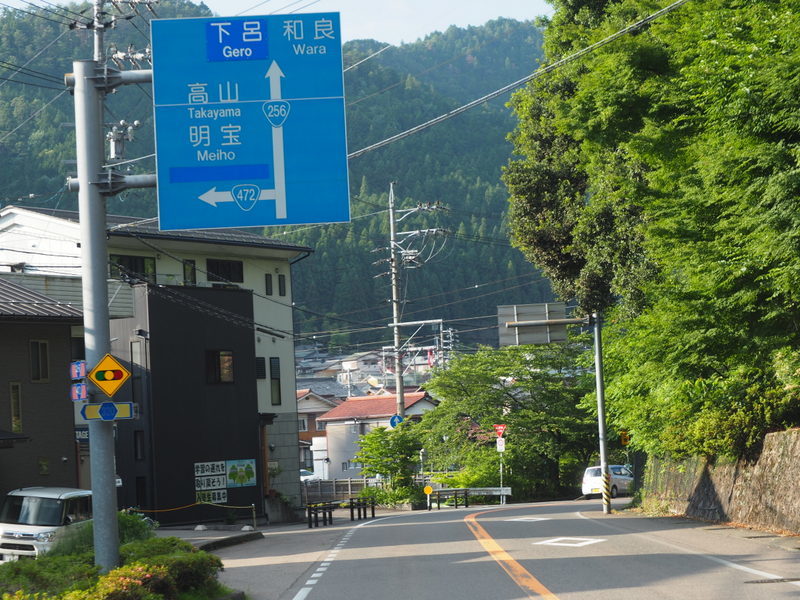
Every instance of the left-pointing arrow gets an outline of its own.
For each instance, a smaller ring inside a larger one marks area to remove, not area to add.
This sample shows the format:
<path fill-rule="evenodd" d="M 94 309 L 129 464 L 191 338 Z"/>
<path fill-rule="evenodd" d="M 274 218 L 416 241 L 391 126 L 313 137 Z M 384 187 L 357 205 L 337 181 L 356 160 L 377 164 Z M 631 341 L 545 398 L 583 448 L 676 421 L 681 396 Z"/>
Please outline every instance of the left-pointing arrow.
<path fill-rule="evenodd" d="M 214 187 L 198 197 L 198 198 L 214 207 L 219 203 L 228 202 L 233 202 L 234 199 L 229 191 L 217 191 L 216 187 Z"/>

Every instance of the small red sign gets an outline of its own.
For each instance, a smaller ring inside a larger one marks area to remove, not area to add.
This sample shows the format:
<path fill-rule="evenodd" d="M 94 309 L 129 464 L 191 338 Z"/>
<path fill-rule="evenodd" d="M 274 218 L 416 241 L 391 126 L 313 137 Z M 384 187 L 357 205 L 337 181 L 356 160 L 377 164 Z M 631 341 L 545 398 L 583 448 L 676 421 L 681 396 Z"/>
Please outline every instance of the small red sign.
<path fill-rule="evenodd" d="M 503 437 L 504 433 L 506 429 L 506 424 L 495 424 L 493 426 L 495 430 L 498 437 Z"/>

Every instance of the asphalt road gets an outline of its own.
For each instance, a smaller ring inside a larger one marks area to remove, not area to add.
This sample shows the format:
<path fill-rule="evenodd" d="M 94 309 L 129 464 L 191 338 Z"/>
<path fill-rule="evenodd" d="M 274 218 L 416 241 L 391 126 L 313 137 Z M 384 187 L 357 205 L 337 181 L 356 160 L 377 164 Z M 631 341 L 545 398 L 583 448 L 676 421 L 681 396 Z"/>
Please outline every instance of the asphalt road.
<path fill-rule="evenodd" d="M 473 599 L 521 600 L 530 598 L 589 599 L 765 599 L 800 598 L 800 538 L 782 537 L 755 531 L 702 523 L 681 518 L 650 518 L 634 514 L 602 514 L 598 500 L 407 512 L 358 523 L 343 521 L 335 528 L 296 531 L 216 552 L 225 562 L 224 583 L 246 592 L 251 600 L 351 600 L 360 598 L 394 600 Z M 614 503 L 621 507 L 627 500 L 618 498 Z"/>

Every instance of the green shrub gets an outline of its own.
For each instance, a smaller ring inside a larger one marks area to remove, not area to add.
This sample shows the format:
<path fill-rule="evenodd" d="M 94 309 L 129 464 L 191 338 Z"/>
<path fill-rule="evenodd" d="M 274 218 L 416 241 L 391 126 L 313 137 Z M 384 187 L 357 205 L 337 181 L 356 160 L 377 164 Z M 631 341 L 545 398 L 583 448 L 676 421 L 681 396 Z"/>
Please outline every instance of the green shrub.
<path fill-rule="evenodd" d="M 35 560 L 21 560 L 0 564 L 0 592 L 3 596 L 17 592 L 36 593 L 47 595 L 57 595 L 69 590 L 89 588 L 93 585 L 99 573 L 99 568 L 95 566 L 93 554 L 89 552 L 70 556 L 57 556 L 45 555 Z"/>
<path fill-rule="evenodd" d="M 86 521 L 63 528 L 57 536 L 53 546 L 48 554 L 52 556 L 59 556 L 77 554 L 85 552 L 93 552 L 94 545 L 93 538 L 93 521 Z M 124 544 L 132 541 L 146 539 L 154 537 L 154 522 L 144 519 L 141 515 L 120 511 L 118 515 L 119 544 Z"/>
<path fill-rule="evenodd" d="M 192 553 L 197 551 L 190 543 L 175 537 L 156 537 L 148 539 L 130 542 L 124 545 L 120 549 L 120 556 L 122 564 L 127 564 L 164 555 L 169 555 L 177 553 Z"/>
<path fill-rule="evenodd" d="M 222 562 L 217 556 L 201 551 L 186 553 L 155 557 L 151 561 L 167 568 L 175 583 L 178 590 L 182 592 L 205 589 L 216 584 L 218 572 L 223 568 Z"/>
<path fill-rule="evenodd" d="M 139 563 L 118 568 L 99 578 L 95 586 L 90 589 L 70 592 L 63 596 L 63 600 L 160 600 L 177 597 L 177 591 L 175 583 L 167 567 L 163 565 L 151 565 Z"/>
<path fill-rule="evenodd" d="M 394 488 L 368 487 L 362 489 L 359 495 L 361 497 L 374 500 L 377 505 L 390 506 L 407 503 L 417 504 L 425 502 L 425 496 L 421 488 L 416 486 L 403 486 Z"/>

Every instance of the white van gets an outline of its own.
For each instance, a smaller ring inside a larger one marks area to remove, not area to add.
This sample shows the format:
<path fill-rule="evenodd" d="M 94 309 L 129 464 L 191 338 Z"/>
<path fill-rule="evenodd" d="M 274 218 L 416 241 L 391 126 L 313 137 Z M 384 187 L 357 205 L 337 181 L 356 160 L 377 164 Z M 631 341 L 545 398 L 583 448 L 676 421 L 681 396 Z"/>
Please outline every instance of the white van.
<path fill-rule="evenodd" d="M 630 493 L 633 482 L 633 475 L 626 465 L 609 465 L 611 498 L 616 498 L 619 493 Z M 586 469 L 584 475 L 582 483 L 582 492 L 584 496 L 601 495 L 603 484 L 601 466 L 594 466 Z"/>
<path fill-rule="evenodd" d="M 57 533 L 70 524 L 92 519 L 91 490 L 61 487 L 28 487 L 9 491 L 0 509 L 0 563 L 16 560 L 23 557 L 34 558 L 50 549 Z"/>

